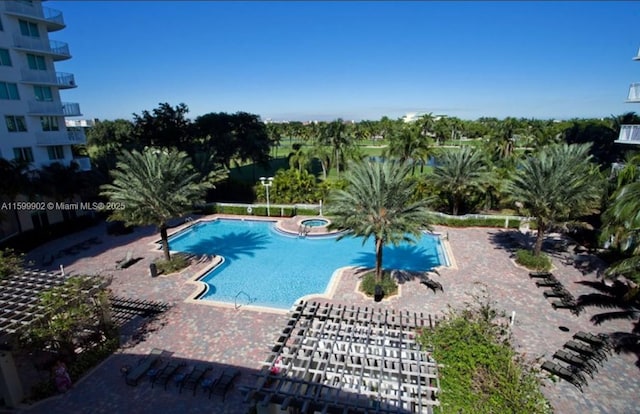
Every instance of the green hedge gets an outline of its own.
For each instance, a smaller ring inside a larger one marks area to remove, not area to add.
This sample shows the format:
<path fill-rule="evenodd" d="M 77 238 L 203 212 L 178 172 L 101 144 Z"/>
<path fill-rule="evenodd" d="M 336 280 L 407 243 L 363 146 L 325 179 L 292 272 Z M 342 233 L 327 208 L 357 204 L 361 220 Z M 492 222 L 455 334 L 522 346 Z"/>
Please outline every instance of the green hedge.
<path fill-rule="evenodd" d="M 200 209 L 197 213 L 206 214 L 220 214 L 243 215 L 249 215 L 267 217 L 267 210 L 266 206 L 251 206 L 251 213 L 247 212 L 247 206 L 229 206 L 214 204 L 209 204 Z M 270 207 L 270 217 L 292 217 L 296 215 L 308 215 L 313 216 L 318 215 L 318 211 L 315 209 L 310 209 L 298 208 L 291 206 L 293 207 Z"/>
<path fill-rule="evenodd" d="M 436 215 L 432 215 L 431 217 L 433 225 L 442 225 L 450 227 L 504 227 L 505 223 L 505 218 L 481 218 L 477 217 L 463 218 L 454 218 L 444 217 Z M 522 220 L 516 219 L 509 219 L 508 228 L 519 228 Z"/>
<path fill-rule="evenodd" d="M 398 286 L 395 280 L 391 277 L 390 272 L 383 272 L 382 280 L 378 283 L 375 279 L 375 271 L 368 271 L 363 277 L 360 286 L 360 290 L 367 295 L 373 297 L 375 293 L 375 286 L 379 283 L 382 287 L 384 292 L 384 296 L 387 297 L 397 294 Z"/>
<path fill-rule="evenodd" d="M 527 267 L 528 269 L 540 271 L 546 271 L 550 270 L 552 265 L 551 261 L 548 256 L 542 253 L 538 256 L 535 256 L 532 252 L 528 250 L 521 249 L 516 251 L 516 262 L 521 265 Z"/>

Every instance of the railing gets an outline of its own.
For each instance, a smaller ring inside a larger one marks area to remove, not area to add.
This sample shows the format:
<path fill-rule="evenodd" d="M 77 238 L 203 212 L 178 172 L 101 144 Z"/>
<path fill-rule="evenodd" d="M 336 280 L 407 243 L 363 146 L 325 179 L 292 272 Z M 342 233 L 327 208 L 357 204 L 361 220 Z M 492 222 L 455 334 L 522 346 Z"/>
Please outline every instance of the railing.
<path fill-rule="evenodd" d="M 61 11 L 45 7 L 39 7 L 34 4 L 31 4 L 12 0 L 3 2 L 5 5 L 5 10 L 8 12 L 33 17 L 58 26 L 65 26 L 63 15 Z"/>
<path fill-rule="evenodd" d="M 53 55 L 56 57 L 64 59 L 71 57 L 69 50 L 68 44 L 64 42 L 49 40 L 45 38 L 36 38 L 25 36 L 18 34 L 14 34 L 14 46 L 17 48 L 36 51 Z"/>
<path fill-rule="evenodd" d="M 632 83 L 630 86 L 627 102 L 640 102 L 640 83 Z"/>
<path fill-rule="evenodd" d="M 78 103 L 76 103 L 62 102 L 62 108 L 64 117 L 65 116 L 81 116 L 82 114 L 80 111 L 80 107 Z"/>
<path fill-rule="evenodd" d="M 70 73 L 42 71 L 38 70 L 22 69 L 22 79 L 24 82 L 48 84 L 54 85 L 60 88 L 72 88 L 76 87 L 74 75 Z"/>
<path fill-rule="evenodd" d="M 86 144 L 86 137 L 85 132 L 81 129 L 68 129 L 67 132 L 68 137 L 69 141 L 76 145 Z"/>
<path fill-rule="evenodd" d="M 79 171 L 90 171 L 91 169 L 91 165 L 90 158 L 88 157 L 74 157 L 72 161 L 73 162 L 79 165 Z"/>
<path fill-rule="evenodd" d="M 37 115 L 39 114 L 46 115 L 64 115 L 64 114 L 61 102 L 47 101 L 40 101 L 32 100 L 28 102 L 29 113 Z"/>
<path fill-rule="evenodd" d="M 640 144 L 640 125 L 622 125 L 620 133 L 618 139 L 614 142 L 625 144 Z"/>
<path fill-rule="evenodd" d="M 78 119 L 80 120 L 72 119 L 66 119 L 65 122 L 67 128 L 78 127 L 91 127 L 95 126 L 95 120 L 91 119 Z"/>

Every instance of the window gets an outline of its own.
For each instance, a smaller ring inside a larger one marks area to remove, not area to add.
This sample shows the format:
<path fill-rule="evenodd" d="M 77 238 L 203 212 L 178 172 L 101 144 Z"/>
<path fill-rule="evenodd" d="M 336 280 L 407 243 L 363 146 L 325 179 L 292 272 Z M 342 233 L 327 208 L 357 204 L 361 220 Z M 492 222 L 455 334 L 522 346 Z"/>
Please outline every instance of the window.
<path fill-rule="evenodd" d="M 51 160 L 57 160 L 64 159 L 64 151 L 63 146 L 59 145 L 54 145 L 56 146 L 51 146 L 47 147 L 49 158 Z"/>
<path fill-rule="evenodd" d="M 44 131 L 59 131 L 58 117 L 49 116 L 45 116 L 47 117 L 40 117 L 43 132 Z"/>
<path fill-rule="evenodd" d="M 34 90 L 36 99 L 38 101 L 51 101 L 53 100 L 52 96 L 52 92 L 50 87 L 38 86 L 34 86 Z"/>
<path fill-rule="evenodd" d="M 14 154 L 14 158 L 22 161 L 29 162 L 33 162 L 34 158 L 33 157 L 33 153 L 31 147 L 16 147 L 18 148 L 13 148 Z"/>
<path fill-rule="evenodd" d="M 0 31 L 4 31 L 1 19 L 0 22 Z"/>
<path fill-rule="evenodd" d="M 17 84 L 14 83 L 0 82 L 0 99 L 11 100 L 19 100 L 20 98 L 18 93 Z"/>
<path fill-rule="evenodd" d="M 29 54 L 27 54 L 28 65 L 29 69 L 36 70 L 45 70 L 47 69 L 44 56 Z"/>
<path fill-rule="evenodd" d="M 0 65 L 3 66 L 12 66 L 11 60 L 10 58 L 9 51 L 6 49 L 0 49 Z"/>
<path fill-rule="evenodd" d="M 19 20 L 19 24 L 21 33 L 24 36 L 39 38 L 40 36 L 37 24 L 30 22 L 28 22 L 23 20 Z"/>
<path fill-rule="evenodd" d="M 11 116 L 5 116 L 6 125 L 9 132 L 25 132 L 27 131 L 25 119 L 23 116 L 15 116 L 9 115 Z"/>

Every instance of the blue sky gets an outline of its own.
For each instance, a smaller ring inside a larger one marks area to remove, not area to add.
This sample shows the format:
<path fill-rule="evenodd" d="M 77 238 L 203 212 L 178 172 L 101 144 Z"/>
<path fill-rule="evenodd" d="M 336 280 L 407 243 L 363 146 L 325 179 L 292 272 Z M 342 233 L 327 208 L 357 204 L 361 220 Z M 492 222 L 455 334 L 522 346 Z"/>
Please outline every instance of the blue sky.
<path fill-rule="evenodd" d="M 132 118 L 132 114 L 157 107 L 160 102 L 188 104 L 191 118 L 207 113 L 244 111 L 260 115 L 264 119 L 283 120 L 378 119 L 384 115 L 395 118 L 410 112 L 433 112 L 472 120 L 480 116 L 541 118 L 602 117 L 640 109 L 624 102 L 631 82 L 640 82 L 640 62 L 631 61 L 640 46 L 638 27 L 640 4 L 635 2 L 470 2 L 372 2 L 308 1 L 304 2 L 144 1 L 49 1 L 43 5 L 63 11 L 67 28 L 50 34 L 51 39 L 68 42 L 73 58 L 56 64 L 56 70 L 75 74 L 79 88 L 61 92 L 63 101 L 79 102 L 85 118 Z"/>

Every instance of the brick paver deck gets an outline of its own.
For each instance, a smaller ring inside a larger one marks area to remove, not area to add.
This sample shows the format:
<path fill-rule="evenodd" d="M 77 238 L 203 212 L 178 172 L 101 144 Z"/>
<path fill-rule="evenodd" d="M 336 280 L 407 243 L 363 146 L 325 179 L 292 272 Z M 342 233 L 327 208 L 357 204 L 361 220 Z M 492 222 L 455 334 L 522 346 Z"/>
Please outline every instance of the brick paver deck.
<path fill-rule="evenodd" d="M 151 278 L 148 274 L 148 264 L 161 254 L 150 245 L 159 238 L 152 228 L 142 228 L 127 236 L 107 236 L 103 225 L 49 244 L 29 254 L 37 262 L 46 251 L 55 251 L 92 236 L 99 236 L 104 243 L 75 256 L 63 258 L 66 271 L 78 274 L 108 273 L 114 276 L 111 288 L 118 295 L 166 301 L 175 305 L 155 324 L 155 328 L 140 344 L 119 351 L 74 386 L 70 392 L 24 408 L 29 413 L 140 413 L 146 412 L 179 413 L 241 413 L 246 410 L 239 391 L 241 385 L 250 383 L 283 326 L 285 319 L 282 313 L 252 311 L 185 302 L 197 286 L 188 281 L 204 264 L 174 276 Z M 323 300 L 360 306 L 377 306 L 443 315 L 449 305 L 460 308 L 485 286 L 492 300 L 508 314 L 516 312 L 515 323 L 512 329 L 515 346 L 527 359 L 548 358 L 579 330 L 591 332 L 629 331 L 630 325 L 621 321 L 596 327 L 588 320 L 596 311 L 591 308 L 576 317 L 566 310 L 554 310 L 525 270 L 515 266 L 506 250 L 497 241 L 500 229 L 460 229 L 446 228 L 457 267 L 442 269 L 436 278 L 444 287 L 444 292 L 435 294 L 413 279 L 401 285 L 401 296 L 375 304 L 354 291 L 358 277 L 354 272 L 345 272 L 339 281 L 333 298 Z M 564 381 L 552 382 L 545 379 L 543 391 L 558 413 L 637 413 L 640 391 L 639 371 L 635 356 L 612 354 L 582 393 Z M 209 399 L 199 390 L 195 397 L 189 392 L 179 394 L 175 385 L 166 391 L 145 381 L 136 387 L 127 386 L 120 374 L 120 367 L 133 364 L 153 348 L 167 349 L 188 363 L 211 363 L 216 373 L 228 366 L 235 366 L 243 371 L 224 403 L 218 395 Z M 588 292 L 589 288 L 573 282 L 596 279 L 594 273 L 584 275 L 554 258 L 555 274 L 574 295 Z M 125 256 L 129 249 L 143 259 L 126 270 L 115 270 L 115 261 Z"/>

